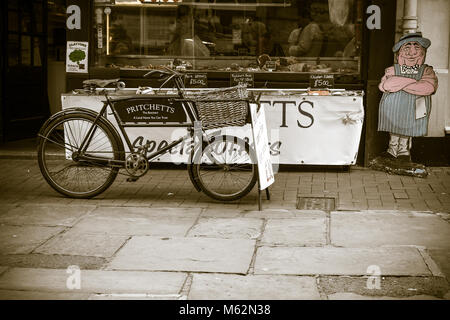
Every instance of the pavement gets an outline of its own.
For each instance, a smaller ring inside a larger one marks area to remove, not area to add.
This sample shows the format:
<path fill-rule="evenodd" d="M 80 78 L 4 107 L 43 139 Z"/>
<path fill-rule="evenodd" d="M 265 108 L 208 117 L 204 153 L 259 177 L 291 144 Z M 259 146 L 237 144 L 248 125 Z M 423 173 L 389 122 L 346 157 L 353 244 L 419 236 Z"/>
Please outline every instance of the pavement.
<path fill-rule="evenodd" d="M 270 189 L 270 200 L 262 200 L 263 211 L 258 211 L 256 188 L 246 197 L 236 202 L 220 203 L 195 190 L 184 167 L 157 167 L 135 182 L 126 182 L 126 176 L 120 175 L 108 190 L 94 199 L 78 200 L 64 197 L 55 192 L 44 180 L 37 165 L 33 140 L 0 146 L 0 299 L 52 299 L 101 300 L 130 299 L 159 300 L 281 300 L 321 300 L 450 299 L 450 167 L 432 167 L 427 179 L 393 175 L 360 167 L 352 167 L 348 170 L 324 169 L 285 170 L 278 172 Z"/>

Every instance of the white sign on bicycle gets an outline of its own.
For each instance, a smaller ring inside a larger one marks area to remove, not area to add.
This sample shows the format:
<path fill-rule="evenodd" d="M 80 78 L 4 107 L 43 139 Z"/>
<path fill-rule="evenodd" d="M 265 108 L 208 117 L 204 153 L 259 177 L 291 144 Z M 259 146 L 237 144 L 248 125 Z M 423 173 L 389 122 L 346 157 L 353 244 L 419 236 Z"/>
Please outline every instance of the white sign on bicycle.
<path fill-rule="evenodd" d="M 262 107 L 258 110 L 257 104 L 250 104 L 250 109 L 252 125 L 253 137 L 256 154 L 258 165 L 258 169 L 260 184 L 260 190 L 263 190 L 270 186 L 274 181 L 274 177 L 269 146 L 267 133 L 267 129 L 264 108 Z"/>

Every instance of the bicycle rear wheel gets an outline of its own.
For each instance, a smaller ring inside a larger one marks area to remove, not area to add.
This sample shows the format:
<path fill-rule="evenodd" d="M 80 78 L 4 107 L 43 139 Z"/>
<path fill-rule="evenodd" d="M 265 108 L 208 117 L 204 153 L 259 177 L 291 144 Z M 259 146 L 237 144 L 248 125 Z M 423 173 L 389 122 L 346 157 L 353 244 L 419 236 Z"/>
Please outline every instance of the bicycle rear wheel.
<path fill-rule="evenodd" d="M 232 201 L 242 198 L 250 192 L 256 183 L 258 175 L 255 155 L 247 142 L 237 137 L 224 135 L 217 137 L 203 148 L 194 158 L 193 170 L 193 174 L 200 187 L 204 193 L 214 199 L 222 201 Z"/>
<path fill-rule="evenodd" d="M 95 119 L 92 115 L 80 112 L 60 116 L 50 122 L 41 132 L 38 147 L 38 160 L 41 173 L 52 188 L 64 195 L 75 198 L 91 198 L 101 193 L 111 185 L 118 174 L 119 168 L 111 166 L 109 160 L 119 160 L 119 143 L 109 127 L 99 120 L 94 127 L 92 138 L 86 150 L 85 154 L 97 159 L 88 161 L 78 157 L 79 148 L 86 137 Z"/>

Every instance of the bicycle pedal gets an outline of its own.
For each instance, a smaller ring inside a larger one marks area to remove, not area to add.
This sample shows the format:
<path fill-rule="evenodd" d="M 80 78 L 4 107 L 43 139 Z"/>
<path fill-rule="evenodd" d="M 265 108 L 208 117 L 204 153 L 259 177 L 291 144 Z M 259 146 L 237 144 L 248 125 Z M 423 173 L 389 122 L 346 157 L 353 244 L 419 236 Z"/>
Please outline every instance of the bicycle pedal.
<path fill-rule="evenodd" d="M 125 181 L 130 182 L 135 182 L 140 178 L 138 177 L 130 177 Z"/>

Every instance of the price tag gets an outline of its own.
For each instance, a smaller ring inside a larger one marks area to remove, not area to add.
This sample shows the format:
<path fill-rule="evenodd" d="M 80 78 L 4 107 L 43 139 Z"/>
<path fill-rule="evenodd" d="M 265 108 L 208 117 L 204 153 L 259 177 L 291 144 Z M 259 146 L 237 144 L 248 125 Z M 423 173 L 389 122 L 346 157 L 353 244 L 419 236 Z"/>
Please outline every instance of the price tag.
<path fill-rule="evenodd" d="M 334 75 L 332 74 L 311 74 L 310 77 L 310 89 L 329 88 L 333 88 L 334 86 Z"/>
<path fill-rule="evenodd" d="M 185 82 L 185 86 L 191 88 L 204 88 L 208 87 L 208 84 L 207 73 L 187 73 L 186 75 Z"/>
<path fill-rule="evenodd" d="M 235 73 L 231 73 L 230 76 L 230 86 L 242 85 L 246 85 L 249 89 L 254 87 L 254 75 L 253 73 L 241 72 L 237 72 Z"/>
<path fill-rule="evenodd" d="M 265 68 L 270 71 L 272 71 L 276 70 L 276 61 L 267 61 L 265 64 Z"/>

